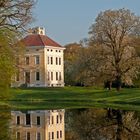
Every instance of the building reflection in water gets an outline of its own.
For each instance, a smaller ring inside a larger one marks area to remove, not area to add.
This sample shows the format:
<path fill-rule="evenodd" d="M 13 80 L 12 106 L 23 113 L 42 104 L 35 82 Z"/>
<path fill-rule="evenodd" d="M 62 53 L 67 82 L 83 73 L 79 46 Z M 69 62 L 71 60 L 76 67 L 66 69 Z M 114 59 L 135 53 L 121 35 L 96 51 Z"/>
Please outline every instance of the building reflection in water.
<path fill-rule="evenodd" d="M 65 136 L 64 119 L 65 110 L 61 109 L 59 110 L 44 110 L 26 111 L 11 111 L 12 121 L 11 120 L 12 132 L 17 140 L 65 140 Z"/>

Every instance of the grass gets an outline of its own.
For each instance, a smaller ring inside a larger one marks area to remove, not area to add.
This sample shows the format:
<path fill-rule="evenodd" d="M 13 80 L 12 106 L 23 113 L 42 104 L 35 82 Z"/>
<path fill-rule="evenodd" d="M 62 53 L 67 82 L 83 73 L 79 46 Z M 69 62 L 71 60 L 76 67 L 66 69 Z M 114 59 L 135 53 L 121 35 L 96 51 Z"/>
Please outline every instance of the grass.
<path fill-rule="evenodd" d="M 134 110 L 139 110 L 140 112 L 140 89 L 122 89 L 119 93 L 115 90 L 109 91 L 105 89 L 98 89 L 91 87 L 66 87 L 62 88 L 38 88 L 18 89 L 10 89 L 10 94 L 12 97 L 10 100 L 0 101 L 0 105 L 4 104 L 10 106 L 15 109 L 48 109 L 69 108 L 88 108 L 95 107 L 104 108 L 109 107 L 117 109 Z"/>

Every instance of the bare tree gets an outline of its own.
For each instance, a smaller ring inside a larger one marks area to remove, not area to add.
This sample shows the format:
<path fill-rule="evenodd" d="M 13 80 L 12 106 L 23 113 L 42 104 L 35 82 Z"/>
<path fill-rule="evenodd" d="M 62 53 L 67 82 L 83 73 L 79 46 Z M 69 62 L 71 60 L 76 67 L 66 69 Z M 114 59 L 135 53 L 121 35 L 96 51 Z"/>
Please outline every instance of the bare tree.
<path fill-rule="evenodd" d="M 25 26 L 32 21 L 32 14 L 31 10 L 35 2 L 34 0 L 0 0 L 0 29 L 1 29 L 5 28 L 13 31 L 17 31 L 17 29 L 20 29 L 20 31 L 26 28 L 25 27 Z"/>
<path fill-rule="evenodd" d="M 116 81 L 118 91 L 121 87 L 121 82 L 124 80 L 130 81 L 135 74 L 137 73 L 137 69 L 140 64 L 140 58 L 137 54 L 135 48 L 131 43 L 134 36 L 136 35 L 138 36 L 140 32 L 140 18 L 133 13 L 130 12 L 130 10 L 122 9 L 118 9 L 120 10 L 108 10 L 100 13 L 96 19 L 95 23 L 91 26 L 89 34 L 91 35 L 90 41 L 93 42 L 98 42 L 106 53 L 106 63 L 102 64 L 102 70 L 110 72 L 110 74 L 114 76 L 113 77 L 112 79 Z"/>

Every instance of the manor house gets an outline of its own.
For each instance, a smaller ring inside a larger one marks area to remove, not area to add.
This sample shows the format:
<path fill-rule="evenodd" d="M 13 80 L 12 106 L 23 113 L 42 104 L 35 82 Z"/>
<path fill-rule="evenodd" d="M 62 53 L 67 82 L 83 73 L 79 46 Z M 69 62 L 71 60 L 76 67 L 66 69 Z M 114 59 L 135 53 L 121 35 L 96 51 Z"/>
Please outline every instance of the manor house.
<path fill-rule="evenodd" d="M 15 82 L 13 82 L 11 86 L 16 87 L 18 87 L 25 84 L 26 86 L 31 87 L 63 87 L 64 85 L 64 61 L 63 57 L 64 51 L 65 48 L 60 45 L 47 36 L 45 34 L 45 29 L 41 27 L 38 27 L 30 29 L 29 34 L 23 39 L 21 41 L 25 47 L 26 48 L 24 56 L 19 57 L 17 61 L 19 70 L 15 78 Z"/>

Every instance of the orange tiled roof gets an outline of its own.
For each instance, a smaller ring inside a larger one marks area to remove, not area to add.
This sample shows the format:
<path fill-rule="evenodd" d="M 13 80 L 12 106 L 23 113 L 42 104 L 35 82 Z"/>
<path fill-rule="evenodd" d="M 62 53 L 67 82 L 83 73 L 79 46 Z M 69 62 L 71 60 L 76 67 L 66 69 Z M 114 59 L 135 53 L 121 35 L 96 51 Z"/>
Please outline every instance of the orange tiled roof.
<path fill-rule="evenodd" d="M 49 46 L 58 47 L 62 47 L 62 46 L 51 39 L 45 35 L 33 34 L 27 36 L 23 39 L 22 40 L 23 44 L 26 46 Z"/>

